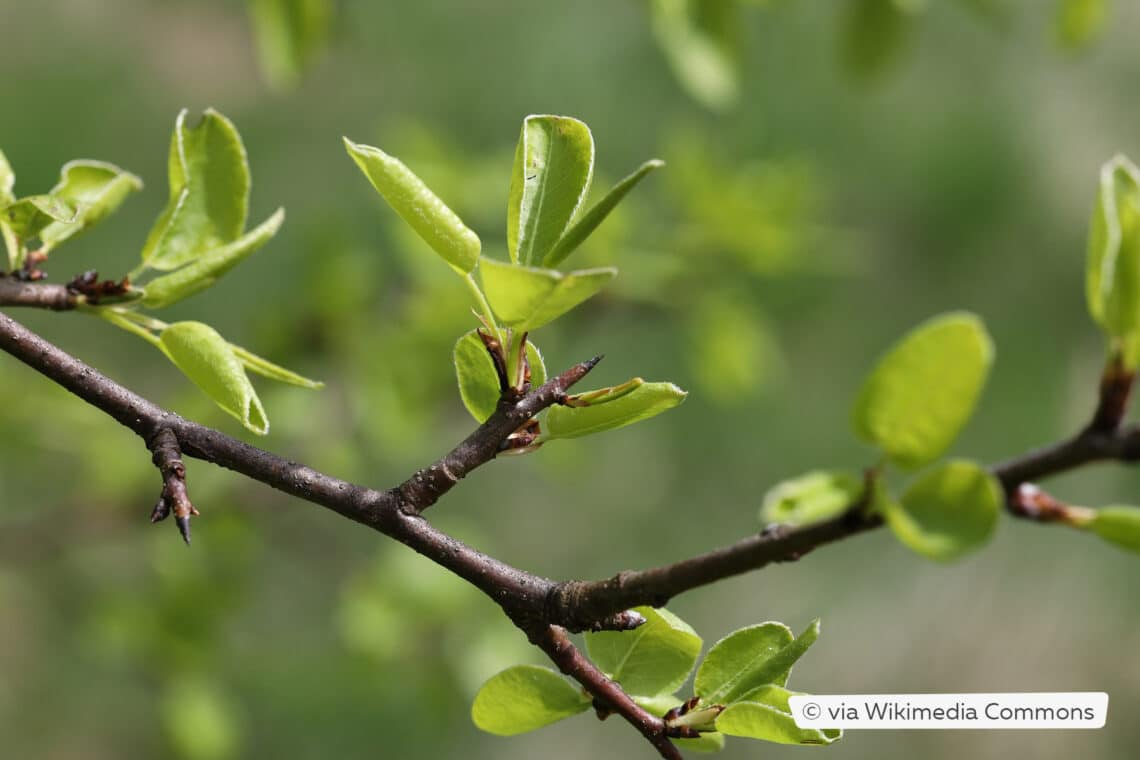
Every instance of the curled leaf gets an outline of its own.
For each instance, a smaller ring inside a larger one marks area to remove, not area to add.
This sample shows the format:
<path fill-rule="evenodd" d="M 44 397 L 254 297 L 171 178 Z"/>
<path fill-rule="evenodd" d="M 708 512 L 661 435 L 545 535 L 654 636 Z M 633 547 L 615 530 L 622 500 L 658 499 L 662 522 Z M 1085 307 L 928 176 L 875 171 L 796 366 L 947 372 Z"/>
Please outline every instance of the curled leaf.
<path fill-rule="evenodd" d="M 626 392 L 612 394 L 612 399 L 581 407 L 555 406 L 549 409 L 546 417 L 544 439 L 573 438 L 619 428 L 647 419 L 677 406 L 683 402 L 687 393 L 672 383 L 666 382 L 644 382 L 639 377 L 629 382 L 635 386 Z"/>
<path fill-rule="evenodd" d="M 142 189 L 142 182 L 138 177 L 112 164 L 96 161 L 76 160 L 63 165 L 60 182 L 49 192 L 52 196 L 63 201 L 75 209 L 75 216 L 70 221 L 53 221 L 39 233 L 45 251 L 53 249 L 66 240 L 82 232 L 105 218 L 120 206 L 129 193 Z"/>

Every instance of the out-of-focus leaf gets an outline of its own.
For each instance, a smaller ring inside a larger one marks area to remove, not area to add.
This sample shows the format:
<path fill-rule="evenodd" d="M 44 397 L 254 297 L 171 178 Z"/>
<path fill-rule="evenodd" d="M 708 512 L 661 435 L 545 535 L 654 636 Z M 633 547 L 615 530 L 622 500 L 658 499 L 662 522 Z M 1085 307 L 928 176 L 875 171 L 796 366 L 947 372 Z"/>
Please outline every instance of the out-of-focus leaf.
<path fill-rule="evenodd" d="M 188 110 L 183 110 L 177 117 L 168 163 L 170 194 L 168 204 L 152 229 L 143 248 L 142 261 L 149 268 L 168 271 L 184 265 L 204 253 L 234 241 L 242 234 L 247 219 L 250 177 L 246 152 L 236 128 L 227 118 L 212 109 L 207 109 L 198 125 L 191 127 L 187 125 Z"/>
<path fill-rule="evenodd" d="M 552 321 L 594 295 L 618 272 L 615 268 L 604 268 L 574 271 L 566 274 L 553 270 L 514 265 L 484 257 L 480 263 L 480 273 L 486 297 L 502 325 L 529 332 Z"/>
<path fill-rule="evenodd" d="M 1001 486 L 988 471 L 971 461 L 953 460 L 939 465 L 917 477 L 908 487 L 899 502 L 888 498 L 878 502 L 888 525 L 902 543 L 919 554 L 940 561 L 950 561 L 979 548 L 990 538 L 996 526 L 1004 500 Z"/>
<path fill-rule="evenodd" d="M 721 292 L 718 297 L 707 295 L 698 296 L 694 303 L 686 305 L 686 349 L 683 353 L 700 385 L 702 397 L 724 405 L 738 404 L 753 397 L 780 376 L 784 368 L 783 356 L 774 331 L 747 301 L 727 298 Z"/>
<path fill-rule="evenodd" d="M 142 182 L 138 177 L 112 164 L 97 161 L 77 160 L 66 163 L 62 169 L 60 182 L 51 190 L 50 194 L 75 208 L 75 216 L 70 222 L 54 221 L 41 231 L 40 236 L 45 251 L 53 249 L 61 243 L 99 222 L 117 209 L 129 193 L 142 189 Z"/>
<path fill-rule="evenodd" d="M 1126 348 L 1135 344 L 1140 331 L 1140 170 L 1124 156 L 1118 154 L 1103 165 L 1100 173 L 1098 194 L 1090 225 L 1086 272 L 1086 296 L 1090 313 L 1109 335 L 1122 339 Z M 1133 368 L 1140 362 L 1134 351 L 1128 351 L 1124 361 Z"/>
<path fill-rule="evenodd" d="M 644 163 L 639 168 L 616 184 L 606 195 L 572 224 L 543 259 L 543 266 L 554 267 L 558 265 L 571 253 L 578 248 L 632 189 L 646 176 L 654 170 L 663 166 L 665 162 L 655 159 Z"/>
<path fill-rule="evenodd" d="M 203 678 L 186 677 L 176 681 L 166 689 L 162 704 L 162 722 L 168 737 L 180 757 L 190 760 L 224 760 L 238 756 L 241 746 L 240 727 L 234 718 L 234 711 L 217 687 Z"/>
<path fill-rule="evenodd" d="M 526 665 L 519 665 L 500 672 L 484 683 L 475 698 L 471 713 L 473 721 L 478 728 L 489 733 L 505 736 L 525 733 L 585 711 L 590 707 L 590 700 L 564 678 L 548 668 Z"/>
<path fill-rule="evenodd" d="M 14 199 L 13 191 L 15 179 L 14 173 L 3 151 L 0 151 L 0 207 L 10 204 Z"/>
<path fill-rule="evenodd" d="M 419 235 L 431 248 L 461 274 L 472 272 L 478 262 L 481 248 L 480 240 L 444 202 L 417 176 L 399 160 L 372 146 L 360 145 L 344 138 L 347 151 L 377 191 L 388 203 Z"/>
<path fill-rule="evenodd" d="M 740 21 L 736 0 L 651 0 L 651 9 L 654 35 L 679 83 L 688 94 L 706 107 L 719 110 L 734 106 L 739 96 L 739 43 Z"/>
<path fill-rule="evenodd" d="M 230 348 L 234 354 L 248 370 L 267 378 L 287 384 L 309 389 L 319 389 L 325 386 L 323 382 L 312 380 L 273 363 L 245 349 L 230 343 Z"/>
<path fill-rule="evenodd" d="M 611 678 L 617 681 L 629 694 L 650 695 L 670 694 L 680 688 L 692 670 L 702 647 L 702 640 L 688 624 L 667 610 L 648 607 L 639 607 L 634 609 L 647 621 L 631 631 L 604 631 L 585 634 L 587 651 L 591 660 Z"/>
<path fill-rule="evenodd" d="M 779 483 L 766 493 L 760 511 L 761 522 L 803 525 L 824 521 L 840 514 L 858 502 L 864 490 L 864 481 L 857 473 L 850 471 L 813 471 L 793 479 Z"/>
<path fill-rule="evenodd" d="M 984 384 L 993 358 L 992 343 L 980 319 L 971 313 L 956 312 L 936 316 L 916 327 L 889 350 L 865 381 L 854 405 L 853 422 L 858 435 L 882 449 L 894 462 L 903 467 L 914 468 L 934 460 L 948 448 L 971 415 Z"/>
<path fill-rule="evenodd" d="M 731 704 L 750 691 L 769 684 L 784 685 L 794 664 L 818 638 L 821 623 L 817 618 L 795 639 L 788 627 L 780 623 L 770 622 L 739 629 L 715 644 L 699 667 L 694 684 L 694 691 L 706 705 Z"/>
<path fill-rule="evenodd" d="M 594 144 L 592 134 L 585 123 L 569 117 L 545 115 L 530 115 L 524 121 L 515 155 L 508 200 L 508 248 L 512 262 L 535 266 L 542 262 L 564 233 L 589 191 L 594 166 Z"/>
<path fill-rule="evenodd" d="M 687 393 L 672 383 L 666 382 L 647 383 L 638 378 L 634 378 L 631 389 L 609 399 L 605 397 L 589 406 L 582 407 L 554 406 L 549 409 L 545 420 L 543 437 L 548 439 L 573 438 L 619 428 L 654 416 L 677 406 L 684 401 Z"/>
<path fill-rule="evenodd" d="M 910 39 L 913 32 L 915 3 L 901 0 L 850 0 L 844 25 L 842 56 L 851 73 L 860 80 L 871 81 L 882 76 L 896 63 Z"/>
<path fill-rule="evenodd" d="M 1133 552 L 1140 553 L 1140 508 L 1133 506 L 1110 506 L 1097 510 L 1090 529 L 1103 539 L 1120 547 Z"/>
<path fill-rule="evenodd" d="M 23 198 L 14 202 L 2 210 L 3 222 L 17 238 L 26 241 L 36 237 L 46 228 L 54 222 L 70 223 L 76 219 L 75 209 L 69 204 L 51 195 L 38 195 Z"/>
<path fill-rule="evenodd" d="M 248 429 L 260 435 L 267 434 L 269 425 L 263 407 L 246 375 L 241 360 L 234 354 L 227 341 L 208 325 L 198 322 L 179 322 L 166 327 L 160 335 L 163 350 L 170 359 L 183 373 L 221 408 L 239 420 Z"/>
<path fill-rule="evenodd" d="M 1100 37 L 1105 28 L 1108 15 L 1107 0 L 1060 0 L 1055 17 L 1055 36 L 1061 46 L 1070 50 L 1081 50 Z"/>
<path fill-rule="evenodd" d="M 252 0 L 250 10 L 261 68 L 272 86 L 283 89 L 295 86 L 306 67 L 327 42 L 333 10 L 330 0 Z"/>
<path fill-rule="evenodd" d="M 767 685 L 746 694 L 742 700 L 728 706 L 716 719 L 716 728 L 725 734 L 784 744 L 805 745 L 825 745 L 833 743 L 843 737 L 840 730 L 828 729 L 824 730 L 797 727 L 787 699 L 794 694 L 781 686 Z"/>
<path fill-rule="evenodd" d="M 210 287 L 221 277 L 271 239 L 279 229 L 284 219 L 284 209 L 278 209 L 271 217 L 257 227 L 233 242 L 205 252 L 190 263 L 177 270 L 161 276 L 145 284 L 142 305 L 152 309 L 166 307 Z"/>

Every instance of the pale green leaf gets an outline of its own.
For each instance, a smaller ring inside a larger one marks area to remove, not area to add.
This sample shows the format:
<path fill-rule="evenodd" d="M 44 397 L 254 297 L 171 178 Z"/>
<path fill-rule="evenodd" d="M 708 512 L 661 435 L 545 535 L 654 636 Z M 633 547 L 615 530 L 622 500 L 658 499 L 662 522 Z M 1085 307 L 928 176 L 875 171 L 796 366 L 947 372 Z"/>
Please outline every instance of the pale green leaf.
<path fill-rule="evenodd" d="M 899 502 L 885 497 L 879 504 L 888 525 L 902 543 L 921 555 L 940 561 L 950 561 L 979 548 L 990 538 L 996 526 L 1004 501 L 1002 487 L 988 471 L 972 462 L 952 459 L 921 474 L 908 486 Z"/>
<path fill-rule="evenodd" d="M 154 309 L 165 307 L 182 300 L 212 286 L 217 280 L 271 239 L 279 229 L 284 219 L 284 209 L 278 209 L 272 216 L 260 225 L 231 243 L 203 253 L 190 263 L 177 270 L 161 276 L 145 284 L 142 302 L 143 306 Z"/>
<path fill-rule="evenodd" d="M 246 152 L 236 128 L 227 118 L 212 109 L 207 109 L 199 123 L 192 127 L 187 125 L 188 111 L 184 110 L 177 117 L 168 163 L 170 194 L 168 204 L 152 229 L 142 251 L 142 261 L 149 268 L 167 271 L 180 267 L 206 252 L 232 242 L 242 234 L 247 219 L 250 178 Z"/>
<path fill-rule="evenodd" d="M 13 193 L 15 178 L 14 173 L 3 151 L 0 151 L 0 207 L 8 205 L 15 199 Z"/>
<path fill-rule="evenodd" d="M 768 686 L 751 693 L 746 700 L 730 705 L 717 717 L 716 724 L 718 730 L 724 734 L 784 744 L 801 745 L 829 745 L 842 737 L 842 731 L 830 729 L 823 730 L 797 727 L 793 716 L 787 706 L 787 695 L 791 693 L 779 686 Z"/>
<path fill-rule="evenodd" d="M 710 109 L 724 109 L 735 104 L 739 95 L 740 21 L 735 3 L 700 0 L 652 0 L 651 7 L 654 35 L 671 69 L 684 90 L 692 97 Z"/>
<path fill-rule="evenodd" d="M 631 694 L 648 695 L 670 694 L 680 688 L 692 670 L 701 650 L 702 640 L 690 626 L 667 610 L 648 607 L 639 607 L 634 609 L 646 619 L 645 623 L 630 631 L 606 631 L 586 633 L 585 638 L 588 655 L 599 668 Z"/>
<path fill-rule="evenodd" d="M 723 750 L 725 742 L 725 737 L 723 733 L 717 732 L 702 732 L 698 738 L 680 739 L 674 739 L 673 741 L 679 749 L 700 753 L 714 753 Z"/>
<path fill-rule="evenodd" d="M 637 378 L 631 381 L 635 387 L 609 401 L 584 407 L 554 406 L 548 410 L 544 425 L 545 429 L 543 437 L 548 439 L 573 438 L 619 428 L 654 416 L 677 406 L 684 401 L 687 393 L 668 381 L 648 383 Z"/>
<path fill-rule="evenodd" d="M 537 666 L 519 665 L 500 672 L 483 684 L 476 696 L 471 710 L 472 720 L 479 729 L 493 734 L 507 736 L 528 732 L 587 710 L 592 702 L 581 692 L 552 670 Z"/>
<path fill-rule="evenodd" d="M 594 295 L 617 273 L 615 269 L 605 268 L 574 271 L 566 274 L 552 270 L 521 266 L 484 258 L 479 267 L 485 295 L 501 324 L 522 331 L 532 331 L 552 321 Z"/>
<path fill-rule="evenodd" d="M 40 236 L 45 251 L 53 249 L 65 240 L 76 235 L 97 223 L 116 210 L 129 193 L 142 189 L 142 182 L 138 177 L 112 164 L 97 161 L 77 160 L 66 163 L 62 169 L 60 182 L 52 189 L 50 194 L 74 207 L 76 211 L 75 216 L 70 222 L 55 221 L 43 229 Z"/>
<path fill-rule="evenodd" d="M 474 269 L 479 259 L 481 244 L 477 235 L 402 162 L 377 148 L 357 144 L 344 137 L 346 150 L 377 191 L 405 222 L 409 224 L 432 249 L 460 273 L 468 273 Z"/>
<path fill-rule="evenodd" d="M 769 622 L 741 629 L 720 640 L 710 651 L 698 669 L 694 686 L 695 693 L 708 705 L 731 704 L 753 689 L 769 684 L 784 685 L 794 664 L 818 638 L 820 627 L 819 620 L 815 620 L 797 637 L 793 638 L 791 631 L 781 623 Z"/>
<path fill-rule="evenodd" d="M 229 346 L 234 354 L 248 370 L 262 376 L 279 382 L 309 389 L 321 389 L 325 383 L 307 378 L 273 363 L 243 348 L 231 343 Z"/>
<path fill-rule="evenodd" d="M 793 479 L 781 482 L 768 491 L 764 498 L 760 511 L 761 522 L 801 525 L 824 521 L 840 514 L 858 502 L 864 490 L 864 481 L 857 473 L 850 471 L 813 471 Z"/>
<path fill-rule="evenodd" d="M 333 13 L 331 0 L 252 0 L 250 10 L 260 64 L 263 72 L 273 87 L 283 89 L 295 86 L 306 67 L 327 41 Z"/>
<path fill-rule="evenodd" d="M 497 408 L 501 393 L 499 378 L 491 356 L 476 331 L 472 329 L 457 341 L 453 350 L 453 359 L 461 397 L 465 406 L 478 423 L 485 422 Z M 531 387 L 537 388 L 546 382 L 546 370 L 541 354 L 535 345 L 528 340 L 527 347 L 527 356 L 531 371 Z"/>
<path fill-rule="evenodd" d="M 39 195 L 22 198 L 7 206 L 0 212 L 3 222 L 18 239 L 25 241 L 35 238 L 46 228 L 54 222 L 70 223 L 76 218 L 76 211 L 69 203 L 50 195 Z"/>
<path fill-rule="evenodd" d="M 639 168 L 616 184 L 608 193 L 570 226 L 544 258 L 543 265 L 547 267 L 556 267 L 571 253 L 578 248 L 605 219 L 624 197 L 646 176 L 654 170 L 665 165 L 663 161 L 655 159 L 644 163 Z"/>
<path fill-rule="evenodd" d="M 1103 539 L 1120 547 L 1133 552 L 1140 553 L 1140 508 L 1133 506 L 1109 506 L 1096 511 L 1095 517 L 1090 526 L 1091 530 Z"/>
<path fill-rule="evenodd" d="M 993 358 L 992 343 L 980 319 L 973 314 L 956 312 L 937 316 L 916 327 L 889 350 L 865 381 L 854 405 L 853 418 L 855 430 L 861 437 L 882 449 L 894 462 L 903 467 L 914 468 L 936 459 L 949 447 L 971 415 L 984 384 Z"/>
<path fill-rule="evenodd" d="M 507 240 L 511 261 L 527 265 L 540 264 L 565 231 L 588 193 L 592 177 L 594 161 L 594 144 L 592 134 L 585 123 L 569 117 L 546 115 L 532 115 L 525 118 L 517 146 L 509 191 Z"/>
<path fill-rule="evenodd" d="M 174 364 L 221 408 L 238 419 L 248 429 L 260 435 L 267 434 L 269 425 L 260 401 L 246 374 L 241 360 L 234 354 L 227 341 L 208 325 L 198 322 L 177 322 L 166 327 L 160 335 L 162 349 Z"/>
<path fill-rule="evenodd" d="M 1103 165 L 1100 173 L 1098 194 L 1090 225 L 1086 272 L 1086 295 L 1089 310 L 1093 317 L 1110 335 L 1124 339 L 1135 338 L 1140 331 L 1140 170 L 1125 157 L 1118 155 Z M 1134 360 L 1128 363 L 1135 366 Z"/>

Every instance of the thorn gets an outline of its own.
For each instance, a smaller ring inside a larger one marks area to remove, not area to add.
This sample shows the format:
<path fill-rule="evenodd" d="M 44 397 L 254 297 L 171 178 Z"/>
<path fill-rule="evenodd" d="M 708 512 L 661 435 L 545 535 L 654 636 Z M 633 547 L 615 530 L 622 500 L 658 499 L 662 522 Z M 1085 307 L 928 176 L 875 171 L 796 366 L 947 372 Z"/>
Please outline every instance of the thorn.
<path fill-rule="evenodd" d="M 190 515 L 184 516 L 176 516 L 175 521 L 179 531 L 184 541 L 189 546 L 191 542 L 190 529 Z"/>
<path fill-rule="evenodd" d="M 170 513 L 170 506 L 164 495 L 160 497 L 152 511 L 150 518 L 150 523 L 157 523 L 167 518 Z"/>
<path fill-rule="evenodd" d="M 604 358 L 604 354 L 600 354 L 587 361 L 582 363 L 587 366 L 586 367 L 587 372 L 591 370 Z"/>

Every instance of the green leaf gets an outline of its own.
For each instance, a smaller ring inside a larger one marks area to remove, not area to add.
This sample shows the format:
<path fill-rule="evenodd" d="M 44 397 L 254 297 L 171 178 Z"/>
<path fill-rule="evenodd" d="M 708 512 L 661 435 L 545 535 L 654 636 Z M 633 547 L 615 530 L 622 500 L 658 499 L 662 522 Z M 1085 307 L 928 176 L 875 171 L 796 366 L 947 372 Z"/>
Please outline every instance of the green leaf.
<path fill-rule="evenodd" d="M 748 692 L 768 684 L 784 685 L 794 664 L 817 639 L 820 631 L 820 622 L 817 618 L 794 640 L 790 629 L 781 623 L 769 622 L 737 630 L 714 645 L 698 669 L 693 690 L 706 705 L 732 704 Z"/>
<path fill-rule="evenodd" d="M 649 695 L 670 694 L 680 688 L 690 673 L 700 653 L 702 640 L 690 626 L 667 610 L 648 607 L 639 607 L 634 610 L 646 618 L 646 622 L 632 631 L 603 631 L 584 634 L 589 658 L 608 676 L 618 682 L 630 694 Z"/>
<path fill-rule="evenodd" d="M 779 523 L 793 525 L 802 525 L 821 522 L 840 514 L 858 502 L 864 492 L 864 481 L 858 474 L 851 471 L 813 471 L 793 479 L 779 483 L 766 493 L 760 511 L 760 520 L 764 523 Z"/>
<path fill-rule="evenodd" d="M 1090 314 L 1110 335 L 1133 343 L 1140 331 L 1140 170 L 1125 157 L 1119 154 L 1102 166 L 1097 200 L 1090 224 L 1086 274 L 1086 295 Z M 1126 356 L 1126 364 L 1135 368 L 1140 357 Z"/>
<path fill-rule="evenodd" d="M 76 209 L 75 216 L 70 222 L 58 221 L 53 222 L 43 229 L 40 236 L 45 251 L 53 249 L 65 240 L 78 234 L 102 220 L 116 210 L 129 193 L 142 189 L 142 182 L 138 177 L 112 164 L 95 161 L 77 160 L 65 164 L 61 171 L 61 180 L 49 193 Z"/>
<path fill-rule="evenodd" d="M 643 178 L 656 169 L 665 165 L 663 161 L 655 159 L 644 163 L 635 171 L 620 181 L 598 202 L 568 228 L 543 260 L 543 265 L 547 267 L 557 266 L 571 253 L 579 247 L 621 201 Z"/>
<path fill-rule="evenodd" d="M 654 416 L 677 406 L 683 402 L 688 393 L 669 382 L 644 382 L 639 377 L 629 382 L 634 385 L 633 389 L 605 402 L 596 402 L 590 406 L 582 407 L 552 406 L 547 413 L 543 437 L 547 439 L 573 438 L 619 428 Z"/>
<path fill-rule="evenodd" d="M 71 205 L 62 200 L 50 195 L 38 195 L 25 197 L 7 206 L 2 212 L 2 221 L 18 239 L 25 241 L 35 238 L 46 228 L 54 222 L 70 223 L 76 219 L 76 211 Z"/>
<path fill-rule="evenodd" d="M 1107 0 L 1061 0 L 1055 16 L 1055 36 L 1061 46 L 1070 50 L 1081 50 L 1101 36 L 1105 28 L 1108 15 Z"/>
<path fill-rule="evenodd" d="M 480 263 L 480 273 L 486 297 L 502 325 L 529 332 L 550 322 L 596 294 L 604 284 L 617 275 L 617 269 L 603 268 L 576 271 L 566 274 L 553 270 L 514 265 L 484 257 Z"/>
<path fill-rule="evenodd" d="M 971 415 L 986 379 L 993 357 L 992 343 L 980 319 L 970 313 L 954 312 L 937 316 L 914 328 L 883 357 L 864 383 L 855 403 L 853 417 L 855 431 L 864 439 L 878 446 L 897 464 L 906 468 L 916 468 L 937 458 L 949 447 Z"/>
<path fill-rule="evenodd" d="M 465 334 L 456 342 L 453 352 L 453 358 L 461 397 L 465 406 L 478 423 L 485 422 L 497 408 L 501 393 L 499 379 L 492 359 L 475 329 Z M 537 388 L 546 382 L 546 370 L 541 354 L 535 345 L 528 340 L 527 355 L 531 370 L 531 387 Z"/>
<path fill-rule="evenodd" d="M 357 144 L 344 137 L 346 150 L 377 191 L 387 202 L 419 235 L 431 248 L 460 273 L 470 273 L 479 261 L 481 244 L 477 235 L 402 162 L 377 148 Z"/>
<path fill-rule="evenodd" d="M 13 192 L 15 178 L 14 173 L 3 151 L 0 151 L 0 207 L 6 206 L 15 200 Z"/>
<path fill-rule="evenodd" d="M 309 389 L 319 389 L 324 387 L 324 383 L 306 378 L 271 362 L 230 342 L 229 347 L 246 369 L 262 376 L 276 381 Z"/>
<path fill-rule="evenodd" d="M 191 127 L 186 125 L 188 110 L 183 110 L 177 117 L 168 163 L 170 194 L 168 204 L 152 229 L 142 251 L 142 261 L 148 267 L 164 271 L 172 270 L 184 265 L 206 252 L 236 240 L 244 230 L 247 216 L 250 178 L 246 152 L 236 128 L 227 118 L 212 109 L 207 109 L 198 125 Z"/>
<path fill-rule="evenodd" d="M 182 268 L 154 279 L 144 286 L 143 306 L 153 309 L 166 307 L 208 288 L 240 262 L 260 248 L 276 234 L 284 220 L 284 209 L 278 209 L 272 216 L 256 228 L 231 243 L 206 252 Z"/>
<path fill-rule="evenodd" d="M 471 712 L 473 723 L 483 731 L 502 736 L 521 734 L 578 714 L 590 708 L 590 700 L 566 680 L 550 669 L 521 664 L 502 671 L 485 682 L 475 697 Z"/>
<path fill-rule="evenodd" d="M 260 435 L 267 434 L 269 425 L 260 401 L 246 375 L 241 360 L 235 355 L 227 341 L 208 325 L 198 322 L 180 322 L 169 325 L 161 332 L 160 339 L 164 353 L 183 373 L 221 408 L 238 419 L 248 429 Z"/>
<path fill-rule="evenodd" d="M 698 738 L 682 739 L 674 739 L 673 741 L 679 749 L 702 753 L 714 753 L 723 750 L 725 742 L 724 734 L 719 732 L 702 732 Z"/>
<path fill-rule="evenodd" d="M 585 123 L 569 117 L 545 115 L 532 115 L 525 118 L 517 146 L 508 198 L 508 248 L 512 262 L 530 265 L 542 262 L 563 234 L 588 193 L 592 177 L 594 160 L 594 144 L 592 134 Z"/>
<path fill-rule="evenodd" d="M 718 730 L 725 734 L 784 744 L 803 745 L 827 745 L 839 740 L 843 734 L 840 730 L 830 729 L 821 730 L 797 727 L 789 706 L 788 697 L 798 693 L 789 691 L 781 686 L 768 685 L 748 693 L 743 700 L 729 706 L 717 717 L 716 724 Z"/>
<path fill-rule="evenodd" d="M 333 10 L 330 0 L 252 0 L 250 10 L 261 68 L 272 86 L 278 89 L 290 88 L 296 85 L 305 68 L 327 41 Z"/>
<path fill-rule="evenodd" d="M 1090 525 L 1091 530 L 1103 539 L 1125 549 L 1133 552 L 1140 553 L 1140 508 L 1132 506 L 1109 506 L 1096 511 L 1094 519 Z"/>
<path fill-rule="evenodd" d="M 654 36 L 676 78 L 686 93 L 708 108 L 720 110 L 734 105 L 739 97 L 740 21 L 735 2 L 720 0 L 652 0 L 651 7 Z"/>
<path fill-rule="evenodd" d="M 1004 500 L 1002 487 L 988 471 L 972 462 L 961 460 L 951 460 L 922 473 L 908 487 L 899 502 L 885 497 L 879 502 L 888 525 L 902 543 L 919 554 L 940 561 L 950 561 L 979 548 L 990 538 L 995 528 Z"/>

